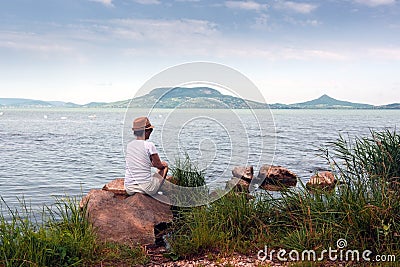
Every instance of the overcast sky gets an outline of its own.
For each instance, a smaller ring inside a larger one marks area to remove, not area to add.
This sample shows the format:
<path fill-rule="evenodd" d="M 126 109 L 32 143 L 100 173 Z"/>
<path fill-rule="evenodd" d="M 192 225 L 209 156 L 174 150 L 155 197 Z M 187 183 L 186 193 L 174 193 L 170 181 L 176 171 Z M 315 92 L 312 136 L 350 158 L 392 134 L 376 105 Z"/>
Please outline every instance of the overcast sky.
<path fill-rule="evenodd" d="M 82 104 L 93 101 L 109 102 L 131 98 L 146 80 L 168 67 L 182 63 L 196 61 L 209 61 L 227 65 L 241 72 L 253 81 L 263 94 L 268 103 L 292 103 L 305 101 L 326 94 L 338 99 L 373 104 L 386 104 L 400 101 L 400 3 L 396 0 L 351 0 L 295 1 L 274 0 L 264 1 L 138 0 L 1 0 L 0 5 L 0 97 L 14 97 L 77 102 Z"/>

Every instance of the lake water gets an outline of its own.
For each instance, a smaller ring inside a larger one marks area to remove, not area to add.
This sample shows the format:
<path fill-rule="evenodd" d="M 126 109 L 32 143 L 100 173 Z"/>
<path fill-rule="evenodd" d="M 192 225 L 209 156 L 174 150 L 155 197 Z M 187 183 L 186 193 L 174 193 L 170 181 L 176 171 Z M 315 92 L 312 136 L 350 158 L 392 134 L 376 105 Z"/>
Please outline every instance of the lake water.
<path fill-rule="evenodd" d="M 133 137 L 129 131 L 130 126 L 123 121 L 132 121 L 131 113 L 125 119 L 125 109 L 65 109 L 61 110 L 49 109 L 39 109 L 21 110 L 5 109 L 0 117 L 0 194 L 11 208 L 19 206 L 18 199 L 24 198 L 33 208 L 52 204 L 57 196 L 81 196 L 93 188 L 100 188 L 106 183 L 116 178 L 124 176 L 125 167 L 124 158 L 124 146 Z M 156 127 L 151 139 L 156 145 L 162 158 L 174 165 L 174 157 L 178 156 L 177 151 L 186 152 L 197 159 L 200 167 L 207 167 L 207 181 L 217 187 L 224 186 L 225 180 L 230 179 L 230 168 L 235 165 L 270 163 L 276 142 L 274 164 L 283 166 L 295 172 L 303 181 L 307 181 L 315 170 L 330 168 L 320 155 L 319 148 L 338 138 L 339 133 L 351 136 L 368 135 L 370 130 L 393 129 L 400 126 L 400 110 L 272 110 L 273 119 L 267 118 L 259 124 L 268 125 L 268 131 L 261 133 L 266 141 L 261 150 L 260 137 L 256 129 L 251 129 L 254 125 L 251 114 L 239 111 L 242 124 L 238 127 L 234 117 L 228 111 L 216 110 L 186 111 L 188 118 L 195 117 L 199 119 L 191 121 L 183 117 L 173 118 L 168 124 L 160 125 L 171 113 L 167 110 L 159 110 L 151 114 L 150 119 Z M 180 118 L 187 122 L 182 126 Z M 177 144 L 180 148 L 172 151 Z M 276 140 L 272 136 L 276 131 Z M 234 157 L 233 163 L 227 163 Z M 178 133 L 178 138 L 173 136 Z M 275 127 L 271 126 L 274 121 Z"/>

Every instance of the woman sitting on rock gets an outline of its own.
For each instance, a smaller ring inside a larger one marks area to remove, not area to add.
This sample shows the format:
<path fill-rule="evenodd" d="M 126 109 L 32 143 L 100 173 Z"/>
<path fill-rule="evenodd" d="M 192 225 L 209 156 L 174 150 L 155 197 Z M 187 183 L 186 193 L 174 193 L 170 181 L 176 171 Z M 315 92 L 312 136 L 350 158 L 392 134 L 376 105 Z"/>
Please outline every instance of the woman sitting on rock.
<path fill-rule="evenodd" d="M 124 183 L 125 190 L 130 195 L 137 193 L 145 193 L 152 196 L 158 192 L 162 184 L 163 179 L 166 177 L 168 170 L 168 164 L 165 162 L 160 160 L 157 150 L 153 143 L 148 140 L 154 128 L 147 117 L 139 117 L 134 120 L 132 129 L 136 139 L 132 141 L 127 145 L 126 154 L 126 169 Z M 157 168 L 155 172 L 153 167 Z"/>

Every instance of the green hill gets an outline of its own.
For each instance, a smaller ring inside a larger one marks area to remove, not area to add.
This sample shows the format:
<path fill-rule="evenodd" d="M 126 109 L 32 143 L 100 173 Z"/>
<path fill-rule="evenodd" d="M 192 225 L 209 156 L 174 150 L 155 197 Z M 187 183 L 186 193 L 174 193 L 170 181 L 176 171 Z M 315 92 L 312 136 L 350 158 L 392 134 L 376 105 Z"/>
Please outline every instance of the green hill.
<path fill-rule="evenodd" d="M 293 108 L 312 109 L 367 109 L 371 109 L 375 107 L 372 105 L 366 104 L 356 103 L 345 101 L 338 100 L 328 96 L 328 95 L 325 94 L 323 95 L 317 99 L 300 103 L 293 104 L 288 106 Z"/>
<path fill-rule="evenodd" d="M 133 100 L 120 101 L 106 104 L 105 107 L 126 107 L 128 106 L 136 108 L 201 108 L 220 109 L 229 108 L 236 109 L 259 108 L 268 108 L 268 104 L 248 100 L 244 100 L 233 96 L 225 95 L 214 89 L 206 87 L 187 88 L 181 87 L 175 88 L 157 88 L 145 95 L 131 99 Z"/>
<path fill-rule="evenodd" d="M 394 103 L 392 104 L 384 105 L 376 107 L 379 109 L 400 109 L 400 103 Z"/>
<path fill-rule="evenodd" d="M 30 99 L 20 98 L 0 98 L 0 107 L 4 107 L 23 108 L 42 108 L 47 107 L 45 108 L 52 107 L 79 107 L 80 105 L 69 102 L 55 101 L 46 101 Z"/>

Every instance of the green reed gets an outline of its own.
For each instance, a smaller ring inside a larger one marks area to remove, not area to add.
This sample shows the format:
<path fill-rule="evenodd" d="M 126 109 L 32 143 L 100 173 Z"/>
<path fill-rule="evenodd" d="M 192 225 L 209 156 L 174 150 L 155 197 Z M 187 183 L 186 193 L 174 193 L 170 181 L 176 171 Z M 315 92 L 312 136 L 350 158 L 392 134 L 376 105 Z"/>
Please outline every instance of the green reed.
<path fill-rule="evenodd" d="M 267 192 L 258 194 L 255 198 L 249 200 L 247 194 L 231 192 L 209 205 L 183 210 L 179 219 L 175 221 L 172 235 L 170 239 L 174 252 L 182 256 L 217 251 L 228 253 L 235 251 L 254 253 L 266 245 L 271 248 L 278 248 L 302 250 L 306 249 L 323 250 L 329 247 L 336 248 L 336 241 L 341 238 L 347 239 L 349 249 L 363 250 L 368 249 L 377 254 L 388 253 L 400 257 L 400 197 L 398 183 L 400 168 L 399 156 L 400 146 L 400 138 L 396 132 L 385 131 L 381 132 L 371 132 L 371 137 L 357 138 L 353 141 L 345 141 L 341 136 L 325 150 L 325 155 L 332 168 L 337 171 L 337 179 L 346 183 L 337 186 L 335 190 L 330 192 L 317 190 L 310 193 L 302 183 L 300 188 L 290 189 L 282 191 L 280 197 L 273 197 Z"/>
<path fill-rule="evenodd" d="M 254 228 L 259 227 L 257 219 L 258 215 L 253 200 L 248 200 L 245 194 L 236 194 L 231 192 L 209 205 L 182 210 L 178 220 L 176 220 L 173 229 L 173 234 L 170 241 L 174 250 L 181 255 L 185 255 L 196 254 L 202 252 L 219 250 L 224 251 L 231 249 L 243 251 L 251 244 L 244 244 L 257 237 L 254 234 Z"/>
<path fill-rule="evenodd" d="M 190 157 L 186 154 L 184 159 L 177 158 L 173 167 L 172 168 L 172 175 L 174 179 L 174 183 L 180 186 L 187 187 L 198 187 L 206 185 L 205 179 L 205 175 L 204 171 L 199 169 L 190 159 Z"/>
<path fill-rule="evenodd" d="M 81 210 L 74 199 L 68 198 L 58 199 L 56 204 L 51 208 L 44 206 L 40 221 L 37 219 L 36 215 L 29 206 L 27 206 L 24 200 L 20 201 L 21 210 L 13 210 L 7 206 L 3 199 L 1 204 L 2 210 L 0 217 L 0 266 L 69 266 L 82 265 L 86 262 L 92 260 L 96 249 L 96 237 L 91 226 L 85 217 L 85 207 Z"/>
<path fill-rule="evenodd" d="M 366 180 L 374 180 L 378 183 L 381 179 L 394 184 L 400 184 L 400 135 L 395 131 L 386 130 L 379 132 L 371 130 L 371 136 L 365 137 L 356 137 L 355 140 L 348 140 L 341 135 L 337 141 L 331 143 L 331 150 L 326 149 L 326 158 L 337 168 L 341 175 L 348 183 L 363 182 Z"/>
<path fill-rule="evenodd" d="M 44 206 L 39 219 L 35 216 L 39 213 L 33 211 L 24 200 L 20 200 L 20 209 L 12 210 L 1 198 L 0 229 L 0 266 L 99 266 L 103 265 L 108 266 L 133 266 L 148 263 L 148 257 L 142 247 L 136 244 L 126 245 L 100 242 L 96 237 L 95 231 L 86 216 L 87 206 L 80 207 L 76 199 L 67 197 L 56 200 L 55 204 L 50 207 Z"/>

